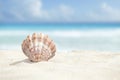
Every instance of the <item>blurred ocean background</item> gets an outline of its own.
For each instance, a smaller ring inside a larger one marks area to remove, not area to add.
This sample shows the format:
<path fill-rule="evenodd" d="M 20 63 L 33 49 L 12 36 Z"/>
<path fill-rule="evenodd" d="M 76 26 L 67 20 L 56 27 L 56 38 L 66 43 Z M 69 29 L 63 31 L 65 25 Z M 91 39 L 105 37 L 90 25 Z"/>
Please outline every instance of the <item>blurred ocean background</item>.
<path fill-rule="evenodd" d="M 21 45 L 22 41 L 26 38 L 26 36 L 35 32 L 47 34 L 51 37 L 56 44 L 57 48 L 57 51 L 64 51 L 81 50 L 88 50 L 105 51 L 120 52 L 120 24 L 111 24 L 107 23 L 99 24 L 87 24 L 83 23 L 85 24 L 34 24 L 8 24 L 10 25 L 5 24 L 1 24 L 0 27 L 0 50 L 21 50 Z"/>

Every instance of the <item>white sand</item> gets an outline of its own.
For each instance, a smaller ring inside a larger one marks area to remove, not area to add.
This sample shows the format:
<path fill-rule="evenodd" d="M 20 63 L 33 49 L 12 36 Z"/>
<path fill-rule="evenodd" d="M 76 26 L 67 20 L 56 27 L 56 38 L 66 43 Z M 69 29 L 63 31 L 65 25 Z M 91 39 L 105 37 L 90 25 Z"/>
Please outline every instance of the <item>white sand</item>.
<path fill-rule="evenodd" d="M 56 56 L 47 62 L 44 61 L 44 62 L 33 63 L 28 60 L 26 56 L 20 51 L 2 51 L 1 49 L 0 54 L 0 80 L 120 80 L 120 53 L 101 52 L 89 51 L 76 51 L 65 53 L 56 53 Z"/>

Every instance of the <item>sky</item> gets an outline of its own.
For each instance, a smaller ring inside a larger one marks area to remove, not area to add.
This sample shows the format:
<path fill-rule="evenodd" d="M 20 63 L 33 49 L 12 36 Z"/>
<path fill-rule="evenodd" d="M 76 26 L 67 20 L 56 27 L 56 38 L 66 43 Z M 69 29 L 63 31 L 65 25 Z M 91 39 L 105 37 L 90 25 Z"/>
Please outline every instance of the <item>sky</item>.
<path fill-rule="evenodd" d="M 0 23 L 71 23 L 88 22 L 120 22 L 120 0 L 0 0 Z"/>

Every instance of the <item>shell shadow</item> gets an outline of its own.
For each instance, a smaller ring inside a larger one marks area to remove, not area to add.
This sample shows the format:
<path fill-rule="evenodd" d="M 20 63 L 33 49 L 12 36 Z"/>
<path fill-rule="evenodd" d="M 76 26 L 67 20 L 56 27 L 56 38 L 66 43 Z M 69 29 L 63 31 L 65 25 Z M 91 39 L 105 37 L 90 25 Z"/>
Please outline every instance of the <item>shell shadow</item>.
<path fill-rule="evenodd" d="M 9 64 L 12 65 L 16 65 L 22 63 L 26 63 L 33 64 L 35 62 L 33 62 L 28 59 L 24 59 L 19 61 L 17 61 Z"/>

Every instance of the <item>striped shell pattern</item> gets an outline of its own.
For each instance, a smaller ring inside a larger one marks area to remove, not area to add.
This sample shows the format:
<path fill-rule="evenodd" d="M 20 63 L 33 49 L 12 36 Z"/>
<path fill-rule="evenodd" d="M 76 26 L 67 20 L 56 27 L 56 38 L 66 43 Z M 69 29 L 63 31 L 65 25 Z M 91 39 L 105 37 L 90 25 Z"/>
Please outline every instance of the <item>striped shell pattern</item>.
<path fill-rule="evenodd" d="M 56 51 L 56 47 L 53 41 L 54 40 L 52 40 L 48 37 L 49 36 L 42 33 L 34 33 L 30 36 L 31 35 L 27 36 L 27 38 L 23 41 L 22 45 L 22 49 L 24 53 L 29 59 L 30 60 L 34 62 L 44 61 L 48 61 L 50 59 L 54 56 Z"/>

